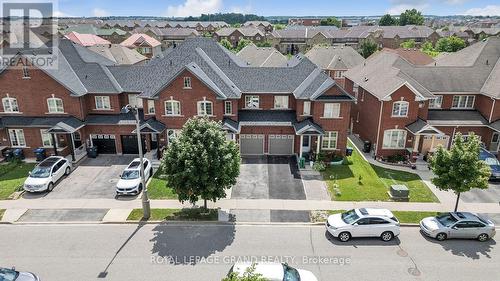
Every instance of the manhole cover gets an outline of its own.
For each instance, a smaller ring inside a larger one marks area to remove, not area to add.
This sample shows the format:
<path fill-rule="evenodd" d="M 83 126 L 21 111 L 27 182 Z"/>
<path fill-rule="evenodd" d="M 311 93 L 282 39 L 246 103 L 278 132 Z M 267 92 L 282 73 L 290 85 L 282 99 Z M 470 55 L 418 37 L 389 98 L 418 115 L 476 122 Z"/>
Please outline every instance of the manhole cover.
<path fill-rule="evenodd" d="M 401 249 L 397 251 L 397 255 L 401 256 L 402 257 L 407 257 L 408 255 L 408 254 L 405 250 Z"/>
<path fill-rule="evenodd" d="M 115 179 L 110 179 L 109 182 L 111 183 L 115 183 L 119 180 Z"/>
<path fill-rule="evenodd" d="M 408 273 L 414 276 L 420 276 L 421 274 L 420 270 L 417 268 L 408 268 Z"/>

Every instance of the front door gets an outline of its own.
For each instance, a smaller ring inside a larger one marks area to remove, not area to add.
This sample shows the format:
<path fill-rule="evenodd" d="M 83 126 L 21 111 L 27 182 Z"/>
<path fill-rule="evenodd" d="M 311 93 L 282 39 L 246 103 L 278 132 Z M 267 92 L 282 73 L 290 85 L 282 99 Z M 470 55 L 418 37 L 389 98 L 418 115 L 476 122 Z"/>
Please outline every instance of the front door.
<path fill-rule="evenodd" d="M 311 136 L 304 135 L 303 137 L 303 141 L 302 150 L 305 154 L 306 153 L 310 152 L 311 146 Z"/>
<path fill-rule="evenodd" d="M 492 138 L 490 143 L 490 147 L 489 150 L 493 152 L 497 152 L 498 150 L 498 146 L 499 144 L 500 134 L 496 132 L 494 134 L 493 132 Z"/>

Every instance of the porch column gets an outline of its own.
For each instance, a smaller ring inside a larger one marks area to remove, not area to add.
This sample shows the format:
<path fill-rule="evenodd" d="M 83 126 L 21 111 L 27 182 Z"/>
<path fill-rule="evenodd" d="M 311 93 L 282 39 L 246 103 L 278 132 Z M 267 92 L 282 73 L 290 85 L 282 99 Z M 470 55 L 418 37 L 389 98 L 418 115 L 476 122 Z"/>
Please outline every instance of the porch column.
<path fill-rule="evenodd" d="M 75 162 L 76 158 L 75 157 L 75 153 L 74 138 L 73 133 L 69 133 L 71 142 L 70 149 L 72 160 L 72 162 Z"/>
<path fill-rule="evenodd" d="M 54 151 L 54 155 L 57 156 L 58 156 L 57 145 L 55 134 L 51 134 L 52 140 Z"/>
<path fill-rule="evenodd" d="M 157 153 L 157 159 L 159 160 L 161 159 L 160 150 L 161 152 L 160 147 L 160 135 L 158 132 L 156 135 L 157 149 L 156 147 Z"/>
<path fill-rule="evenodd" d="M 316 153 L 319 154 L 320 152 L 321 135 L 318 135 L 317 140 L 317 149 Z"/>
<path fill-rule="evenodd" d="M 299 152 L 300 150 L 299 154 L 299 158 L 302 158 L 303 152 L 303 135 L 300 135 L 300 143 Z"/>
<path fill-rule="evenodd" d="M 430 150 L 433 150 L 434 149 L 435 135 L 432 135 L 431 142 L 431 146 Z"/>
<path fill-rule="evenodd" d="M 419 153 L 418 149 L 420 140 L 420 134 L 417 134 L 414 139 L 414 143 L 413 152 L 415 153 Z"/>

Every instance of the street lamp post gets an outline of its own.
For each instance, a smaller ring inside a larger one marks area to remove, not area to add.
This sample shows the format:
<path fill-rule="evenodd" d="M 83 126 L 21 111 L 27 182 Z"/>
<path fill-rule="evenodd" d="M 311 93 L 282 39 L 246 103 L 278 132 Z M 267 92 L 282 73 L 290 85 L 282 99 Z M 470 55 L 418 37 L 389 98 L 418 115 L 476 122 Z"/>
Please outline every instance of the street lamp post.
<path fill-rule="evenodd" d="M 143 218 L 146 219 L 150 219 L 150 201 L 148 197 L 148 192 L 146 183 L 145 178 L 144 167 L 143 163 L 144 163 L 142 147 L 142 140 L 140 132 L 140 125 L 139 112 L 137 108 L 132 106 L 129 104 L 122 109 L 122 112 L 128 113 L 131 109 L 133 111 L 136 121 L 136 130 L 138 145 L 139 154 L 140 162 L 140 172 L 141 182 L 143 190 L 142 191 L 142 195 L 141 200 L 142 198 Z"/>

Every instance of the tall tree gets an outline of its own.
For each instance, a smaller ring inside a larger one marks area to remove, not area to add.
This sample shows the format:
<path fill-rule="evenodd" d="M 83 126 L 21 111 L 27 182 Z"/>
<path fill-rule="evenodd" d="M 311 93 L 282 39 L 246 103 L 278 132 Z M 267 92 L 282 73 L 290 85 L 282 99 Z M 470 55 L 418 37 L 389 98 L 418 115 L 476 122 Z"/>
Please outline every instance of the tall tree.
<path fill-rule="evenodd" d="M 320 21 L 320 25 L 323 26 L 335 26 L 339 28 L 342 26 L 342 22 L 336 18 L 334 17 L 328 17 L 330 18 L 323 19 Z"/>
<path fill-rule="evenodd" d="M 239 40 L 237 45 L 235 49 L 234 48 L 234 52 L 238 52 L 248 45 L 252 43 L 252 41 L 246 39 L 242 39 L 240 40 Z"/>
<path fill-rule="evenodd" d="M 220 42 L 220 44 L 224 47 L 229 50 L 233 50 L 233 46 L 231 42 L 226 39 L 222 39 Z"/>
<path fill-rule="evenodd" d="M 204 200 L 204 207 L 207 208 L 207 200 L 215 201 L 226 196 L 226 190 L 236 183 L 236 180 L 239 174 L 240 158 L 238 145 L 233 141 L 228 141 L 225 133 L 220 122 L 212 121 L 205 117 L 189 119 L 185 124 L 180 134 L 169 144 L 168 148 L 161 161 L 161 168 L 165 172 L 166 178 L 169 184 L 174 190 L 181 202 L 188 201 L 193 203 L 197 202 L 200 198 Z"/>
<path fill-rule="evenodd" d="M 410 40 L 405 41 L 399 45 L 401 46 L 399 47 L 407 49 L 415 48 L 416 44 L 415 40 L 414 39 L 410 39 Z"/>
<path fill-rule="evenodd" d="M 449 190 L 453 191 L 457 196 L 455 207 L 454 211 L 457 211 L 461 192 L 469 191 L 471 188 L 488 189 L 488 182 L 491 172 L 490 167 L 484 161 L 479 160 L 480 148 L 480 140 L 476 135 L 472 134 L 465 140 L 459 132 L 455 137 L 450 150 L 446 150 L 441 146 L 437 149 L 436 153 L 431 157 L 430 166 L 435 176 L 431 181 L 439 189 L 448 191 Z"/>
<path fill-rule="evenodd" d="M 437 51 L 442 52 L 455 52 L 460 50 L 466 47 L 466 44 L 464 40 L 458 37 L 454 36 L 449 36 L 451 37 L 446 37 L 440 38 L 436 44 L 436 47 Z"/>
<path fill-rule="evenodd" d="M 358 52 L 365 58 L 367 58 L 377 51 L 378 50 L 378 46 L 376 42 L 371 39 L 364 39 L 360 44 Z"/>
<path fill-rule="evenodd" d="M 389 14 L 383 15 L 379 22 L 379 25 L 382 26 L 393 26 L 398 25 L 398 23 L 397 19 L 393 17 Z"/>
<path fill-rule="evenodd" d="M 404 11 L 406 12 L 401 13 L 399 20 L 399 25 L 403 26 L 408 25 L 423 25 L 424 23 L 424 18 L 420 11 L 417 11 L 416 9 L 413 9 L 409 10 Z"/>

